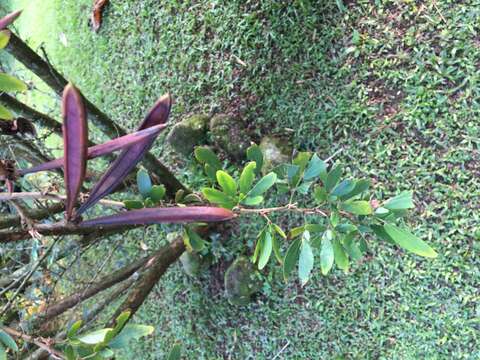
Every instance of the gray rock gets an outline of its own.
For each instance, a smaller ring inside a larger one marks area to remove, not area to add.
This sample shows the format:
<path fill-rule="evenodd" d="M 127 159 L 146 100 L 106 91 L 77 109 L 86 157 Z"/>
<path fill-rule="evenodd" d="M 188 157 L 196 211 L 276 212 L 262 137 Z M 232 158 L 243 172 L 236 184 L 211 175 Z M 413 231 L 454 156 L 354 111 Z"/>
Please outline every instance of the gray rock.
<path fill-rule="evenodd" d="M 246 257 L 239 257 L 230 265 L 225 274 L 225 289 L 227 297 L 230 303 L 234 305 L 241 305 L 239 306 L 247 305 L 250 301 L 253 294 L 259 289 L 258 282 L 255 271 L 251 262 Z"/>
<path fill-rule="evenodd" d="M 174 151 L 183 155 L 188 155 L 192 153 L 195 146 L 205 143 L 206 139 L 206 134 L 208 129 L 209 117 L 205 115 L 194 115 L 176 124 L 167 136 L 167 141 L 174 150 Z"/>
<path fill-rule="evenodd" d="M 262 173 L 266 174 L 267 173 L 277 166 L 281 164 L 290 162 L 290 157 L 293 151 L 287 140 L 281 138 L 266 136 L 262 140 L 259 146 L 264 156 L 264 161 L 262 169 Z"/>

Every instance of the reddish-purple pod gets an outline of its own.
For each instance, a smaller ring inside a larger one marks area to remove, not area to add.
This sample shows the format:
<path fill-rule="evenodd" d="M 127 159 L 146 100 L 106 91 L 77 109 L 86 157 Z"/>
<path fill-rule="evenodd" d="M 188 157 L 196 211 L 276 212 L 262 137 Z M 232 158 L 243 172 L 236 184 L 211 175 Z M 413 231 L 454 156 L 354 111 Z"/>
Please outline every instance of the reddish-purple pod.
<path fill-rule="evenodd" d="M 92 190 L 88 199 L 78 210 L 79 215 L 95 204 L 102 198 L 106 196 L 116 188 L 143 157 L 153 144 L 154 139 L 148 139 L 138 143 L 121 152 L 119 155 Z M 172 102 L 170 95 L 168 94 L 161 97 L 150 111 L 140 126 L 139 130 L 145 129 L 157 125 L 166 123 L 168 119 Z"/>
<path fill-rule="evenodd" d="M 173 207 L 171 208 L 150 208 L 128 211 L 113 215 L 91 219 L 80 223 L 79 226 L 84 227 L 100 226 L 103 227 L 123 225 L 146 225 L 162 223 L 180 223 L 203 222 L 216 222 L 229 220 L 234 217 L 234 213 L 227 209 L 212 207 Z"/>
<path fill-rule="evenodd" d="M 87 158 L 91 159 L 105 155 L 119 150 L 128 148 L 128 147 L 143 141 L 156 137 L 167 125 L 165 124 L 161 124 L 156 126 L 132 133 L 106 142 L 102 144 L 96 145 L 88 148 Z M 25 175 L 31 173 L 56 169 L 62 167 L 64 164 L 64 159 L 63 157 L 26 169 L 17 170 L 19 175 Z"/>
<path fill-rule="evenodd" d="M 11 13 L 0 19 L 0 30 L 4 29 L 14 22 L 20 15 L 23 12 L 20 10 Z"/>
<path fill-rule="evenodd" d="M 72 84 L 68 84 L 64 89 L 62 103 L 63 125 L 64 151 L 64 173 L 66 193 L 67 197 L 66 202 L 66 217 L 68 221 L 73 218 L 73 211 L 75 206 L 85 177 L 87 157 L 88 129 L 84 104 L 80 93 Z"/>

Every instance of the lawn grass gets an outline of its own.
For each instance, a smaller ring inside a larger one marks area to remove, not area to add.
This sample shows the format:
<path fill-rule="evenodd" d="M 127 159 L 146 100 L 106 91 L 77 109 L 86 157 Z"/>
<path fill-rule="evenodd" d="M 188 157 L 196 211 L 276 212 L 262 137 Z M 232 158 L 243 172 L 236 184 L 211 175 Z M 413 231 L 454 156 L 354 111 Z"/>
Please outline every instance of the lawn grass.
<path fill-rule="evenodd" d="M 349 1 L 342 12 L 334 1 L 200 1 L 112 0 L 99 35 L 90 31 L 87 22 L 92 0 L 11 0 L 11 7 L 24 6 L 26 18 L 17 25 L 22 36 L 31 38 L 36 47 L 43 41 L 51 62 L 82 88 L 85 94 L 123 125 L 132 129 L 159 95 L 168 91 L 175 95 L 174 122 L 195 111 L 240 113 L 259 134 L 290 132 L 296 148 L 316 151 L 324 158 L 340 150 L 339 159 L 350 164 L 352 173 L 373 176 L 378 196 L 389 196 L 402 189 L 413 189 L 418 207 L 411 219 L 420 235 L 435 247 L 441 256 L 434 260 L 425 260 L 381 244 L 370 244 L 372 256 L 354 268 L 348 276 L 337 271 L 325 278 L 318 273 L 303 290 L 293 283 L 283 286 L 278 268 L 270 267 L 260 296 L 246 308 L 233 308 L 208 277 L 195 280 L 187 279 L 178 265 L 168 272 L 138 316 L 138 321 L 156 326 L 156 337 L 136 345 L 124 358 L 159 359 L 175 340 L 182 340 L 186 358 L 213 359 L 271 359 L 282 350 L 281 359 L 480 359 L 480 225 L 480 134 L 479 115 L 480 5 L 477 1 Z M 232 243 L 252 242 L 253 229 L 245 224 L 237 231 Z M 63 33 L 68 46 L 58 41 Z M 166 155 L 160 144 L 156 151 Z M 186 180 L 187 172 L 178 174 Z"/>

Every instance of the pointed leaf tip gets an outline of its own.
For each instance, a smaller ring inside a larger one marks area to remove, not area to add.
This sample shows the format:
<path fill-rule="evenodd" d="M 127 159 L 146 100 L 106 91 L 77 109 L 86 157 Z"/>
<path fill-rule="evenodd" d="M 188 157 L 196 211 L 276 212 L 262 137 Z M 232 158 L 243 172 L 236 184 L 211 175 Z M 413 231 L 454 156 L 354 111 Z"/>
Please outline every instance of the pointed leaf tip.
<path fill-rule="evenodd" d="M 151 147 L 156 137 L 152 137 L 136 144 L 122 151 L 106 172 L 92 190 L 88 199 L 78 210 L 77 213 L 81 214 L 115 189 L 138 163 L 142 159 L 145 154 Z M 168 120 L 172 103 L 171 96 L 168 94 L 161 97 L 152 108 L 137 130 L 141 130 L 162 124 L 165 124 Z"/>
<path fill-rule="evenodd" d="M 7 27 L 11 24 L 21 15 L 22 11 L 23 10 L 20 10 L 13 12 L 0 19 L 0 30 L 1 30 Z"/>
<path fill-rule="evenodd" d="M 213 207 L 174 207 L 170 208 L 150 208 L 135 210 L 124 212 L 114 215 L 96 218 L 82 222 L 80 226 L 84 227 L 97 226 L 104 226 L 104 227 L 120 225 L 146 225 L 162 223 L 179 223 L 202 222 L 212 222 L 225 221 L 231 219 L 234 215 L 232 211 L 226 209 Z"/>
<path fill-rule="evenodd" d="M 71 83 L 65 87 L 62 100 L 63 127 L 64 151 L 64 169 L 65 185 L 67 197 L 66 204 L 66 216 L 69 221 L 73 216 L 73 211 L 76 203 L 85 177 L 87 156 L 88 129 L 85 110 L 81 94 Z"/>

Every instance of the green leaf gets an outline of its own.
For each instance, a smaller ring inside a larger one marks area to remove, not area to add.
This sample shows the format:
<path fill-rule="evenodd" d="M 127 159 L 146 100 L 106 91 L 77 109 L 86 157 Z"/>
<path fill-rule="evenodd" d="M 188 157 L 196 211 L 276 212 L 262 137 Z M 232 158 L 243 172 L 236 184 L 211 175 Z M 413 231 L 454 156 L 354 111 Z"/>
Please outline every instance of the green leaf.
<path fill-rule="evenodd" d="M 421 256 L 426 257 L 433 258 L 437 257 L 437 253 L 426 243 L 422 240 L 409 232 L 394 225 L 390 224 L 385 224 L 384 228 L 386 232 L 398 245 L 407 250 Z"/>
<path fill-rule="evenodd" d="M 247 194 L 250 190 L 252 186 L 255 179 L 255 175 L 256 163 L 252 161 L 247 164 L 244 168 L 241 174 L 239 181 L 240 192 L 244 194 Z"/>
<path fill-rule="evenodd" d="M 101 349 L 98 353 L 99 356 L 104 359 L 109 359 L 113 358 L 115 354 L 112 350 L 108 348 Z"/>
<path fill-rule="evenodd" d="M 272 246 L 274 254 L 276 258 L 280 265 L 283 265 L 283 256 L 281 255 L 280 246 L 278 239 L 272 231 Z"/>
<path fill-rule="evenodd" d="M 256 163 L 256 166 L 255 171 L 257 175 L 261 173 L 261 170 L 263 166 L 263 158 L 264 160 L 263 154 L 259 146 L 255 144 L 252 144 L 247 150 L 247 159 Z"/>
<path fill-rule="evenodd" d="M 295 176 L 291 179 L 290 183 L 294 186 L 297 186 L 299 183 L 309 162 L 311 156 L 311 152 L 299 152 L 292 162 L 293 164 L 299 167 L 299 169 Z"/>
<path fill-rule="evenodd" d="M 382 225 L 378 225 L 372 224 L 370 226 L 373 231 L 379 238 L 384 240 L 391 244 L 395 244 L 395 242 L 391 237 L 385 230 L 385 229 Z"/>
<path fill-rule="evenodd" d="M 143 197 L 148 197 L 152 188 L 152 182 L 149 175 L 147 171 L 140 169 L 137 173 L 137 184 L 139 191 Z"/>
<path fill-rule="evenodd" d="M 261 178 L 250 191 L 249 190 L 248 196 L 252 197 L 256 196 L 261 195 L 265 192 L 276 183 L 277 176 L 275 173 L 271 172 L 270 173 Z"/>
<path fill-rule="evenodd" d="M 350 180 L 346 179 L 348 180 L 344 180 L 337 185 L 335 187 L 330 194 L 340 197 L 342 197 L 348 194 L 354 190 L 355 186 L 356 185 L 354 181 Z"/>
<path fill-rule="evenodd" d="M 128 311 L 124 311 L 116 318 L 115 322 L 115 326 L 113 330 L 113 332 L 115 335 L 122 331 L 127 321 L 130 319 L 131 315 L 131 311 L 130 311 L 126 310 Z M 111 340 L 112 339 L 108 339 L 107 341 Z"/>
<path fill-rule="evenodd" d="M 270 232 L 269 231 L 265 231 L 264 236 L 260 239 L 261 241 L 261 247 L 259 255 L 258 266 L 259 270 L 261 270 L 265 267 L 269 260 L 272 252 L 272 236 Z"/>
<path fill-rule="evenodd" d="M 136 209 L 140 209 L 144 208 L 144 204 L 142 201 L 136 200 L 126 200 L 122 203 L 124 203 L 125 208 L 129 210 Z"/>
<path fill-rule="evenodd" d="M 314 198 L 317 204 L 321 204 L 325 202 L 327 200 L 328 196 L 328 195 L 324 187 L 317 185 L 314 190 Z"/>
<path fill-rule="evenodd" d="M 240 202 L 243 204 L 249 206 L 254 206 L 259 204 L 263 202 L 264 201 L 264 197 L 260 195 L 259 196 L 251 197 L 247 197 Z"/>
<path fill-rule="evenodd" d="M 0 346 L 0 360 L 7 360 L 7 355 L 6 350 L 1 344 Z"/>
<path fill-rule="evenodd" d="M 252 257 L 251 261 L 254 263 L 256 263 L 262 247 L 266 231 L 266 227 L 262 229 L 262 231 L 258 234 L 257 239 L 257 241 L 253 256 Z"/>
<path fill-rule="evenodd" d="M 362 193 L 369 189 L 370 184 L 369 180 L 362 179 L 355 182 L 355 186 L 353 190 L 349 193 L 343 196 L 342 195 L 342 199 L 349 199 Z"/>
<path fill-rule="evenodd" d="M 299 258 L 300 250 L 300 248 L 302 240 L 300 239 L 295 239 L 290 245 L 287 251 L 284 259 L 283 268 L 283 274 L 285 281 L 287 281 L 289 276 L 295 267 Z"/>
<path fill-rule="evenodd" d="M 314 256 L 309 241 L 305 239 L 302 239 L 301 247 L 299 256 L 298 269 L 298 273 L 302 286 L 306 284 L 310 276 L 310 274 L 313 268 L 314 260 Z"/>
<path fill-rule="evenodd" d="M 180 360 L 181 358 L 181 345 L 178 343 L 173 346 L 168 355 L 167 360 Z"/>
<path fill-rule="evenodd" d="M 0 91 L 9 92 L 17 91 L 21 91 L 22 92 L 27 90 L 28 88 L 26 84 L 20 80 L 12 76 L 8 75 L 4 73 L 0 73 Z"/>
<path fill-rule="evenodd" d="M 78 337 L 78 340 L 82 342 L 83 343 L 90 345 L 95 345 L 103 342 L 108 332 L 112 330 L 111 328 L 103 328 L 105 329 L 100 329 L 86 334 Z"/>
<path fill-rule="evenodd" d="M 210 148 L 206 147 L 196 147 L 194 153 L 197 160 L 198 161 L 203 164 L 207 164 L 212 168 L 213 168 L 215 172 L 220 169 L 221 169 L 222 166 L 220 161 L 216 155 Z"/>
<path fill-rule="evenodd" d="M 336 264 L 338 268 L 344 271 L 348 271 L 349 266 L 349 262 L 348 257 L 344 250 L 342 245 L 339 240 L 336 238 L 332 241 L 334 256 L 335 264 Z"/>
<path fill-rule="evenodd" d="M 236 205 L 236 202 L 231 198 L 224 193 L 216 189 L 210 188 L 204 188 L 202 191 L 203 194 L 208 201 L 212 203 L 217 204 L 221 206 L 226 208 L 231 209 Z"/>
<path fill-rule="evenodd" d="M 79 330 L 83 323 L 82 320 L 79 320 L 72 324 L 67 333 L 67 338 L 70 339 L 74 338 Z"/>
<path fill-rule="evenodd" d="M 10 39 L 11 33 L 9 30 L 1 30 L 0 33 L 0 49 L 4 49 L 7 45 Z"/>
<path fill-rule="evenodd" d="M 124 326 L 122 330 L 113 340 L 109 342 L 108 346 L 113 349 L 117 349 L 126 347 L 131 340 L 137 340 L 145 336 L 152 334 L 154 330 L 154 327 L 150 326 L 135 324 L 129 324 Z"/>
<path fill-rule="evenodd" d="M 190 251 L 194 251 L 198 252 L 202 251 L 205 247 L 205 242 L 196 232 L 192 230 L 187 226 L 185 228 L 185 232 L 184 241 L 186 246 Z"/>
<path fill-rule="evenodd" d="M 232 197 L 236 196 L 237 190 L 237 185 L 234 179 L 226 172 L 222 170 L 218 170 L 216 173 L 216 177 L 219 184 L 223 191 L 223 192 Z"/>
<path fill-rule="evenodd" d="M 320 263 L 321 271 L 323 275 L 327 275 L 333 265 L 334 261 L 334 253 L 332 244 L 333 234 L 332 230 L 326 230 L 322 238 L 321 248 L 320 255 Z"/>
<path fill-rule="evenodd" d="M 4 331 L 2 330 L 0 330 L 0 342 L 2 343 L 8 348 L 16 352 L 18 352 L 18 347 L 16 343 L 12 337 Z"/>
<path fill-rule="evenodd" d="M 327 174 L 327 167 L 326 163 L 317 156 L 317 154 L 314 154 L 310 160 L 306 169 L 303 177 L 305 181 L 311 180 L 321 175 L 322 173 L 325 177 Z"/>
<path fill-rule="evenodd" d="M 14 117 L 12 113 L 6 108 L 4 106 L 0 105 L 0 119 L 3 120 L 10 120 L 14 119 Z"/>
<path fill-rule="evenodd" d="M 343 166 L 339 165 L 333 168 L 328 174 L 325 183 L 325 188 L 327 192 L 328 193 L 334 188 L 340 179 L 341 176 L 343 172 Z"/>
<path fill-rule="evenodd" d="M 291 186 L 296 186 L 298 182 L 299 178 L 300 166 L 291 164 L 285 164 L 286 173 L 288 182 Z"/>
<path fill-rule="evenodd" d="M 287 237 L 284 231 L 276 224 L 272 224 L 272 226 L 276 233 L 277 232 L 282 238 L 286 239 Z"/>
<path fill-rule="evenodd" d="M 76 360 L 75 351 L 73 347 L 69 345 L 70 346 L 67 346 L 64 352 L 64 354 L 67 360 Z"/>
<path fill-rule="evenodd" d="M 342 241 L 344 248 L 350 257 L 351 258 L 356 261 L 360 260 L 363 256 L 358 246 L 354 240 L 355 236 L 355 232 L 353 232 L 346 235 L 345 236 Z"/>
<path fill-rule="evenodd" d="M 404 191 L 398 195 L 392 198 L 391 198 L 384 203 L 383 207 L 390 210 L 402 210 L 409 209 L 414 207 L 414 204 L 412 199 L 412 195 L 413 195 L 411 191 Z"/>
<path fill-rule="evenodd" d="M 343 202 L 340 206 L 342 210 L 349 212 L 356 215 L 368 215 L 372 214 L 372 208 L 369 202 L 367 201 L 359 200 L 357 201 L 352 201 L 344 203 Z"/>
<path fill-rule="evenodd" d="M 151 190 L 150 192 L 150 196 L 152 200 L 156 203 L 160 202 L 165 196 L 166 192 L 166 189 L 164 185 L 154 185 Z"/>

